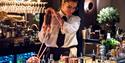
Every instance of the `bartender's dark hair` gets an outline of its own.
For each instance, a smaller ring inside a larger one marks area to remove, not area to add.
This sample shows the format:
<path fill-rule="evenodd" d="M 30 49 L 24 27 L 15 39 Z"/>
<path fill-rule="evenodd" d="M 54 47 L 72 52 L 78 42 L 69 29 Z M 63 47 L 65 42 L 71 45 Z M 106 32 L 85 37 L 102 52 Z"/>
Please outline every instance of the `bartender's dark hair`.
<path fill-rule="evenodd" d="M 64 2 L 68 2 L 72 1 L 75 2 L 79 2 L 76 0 L 64 0 Z"/>

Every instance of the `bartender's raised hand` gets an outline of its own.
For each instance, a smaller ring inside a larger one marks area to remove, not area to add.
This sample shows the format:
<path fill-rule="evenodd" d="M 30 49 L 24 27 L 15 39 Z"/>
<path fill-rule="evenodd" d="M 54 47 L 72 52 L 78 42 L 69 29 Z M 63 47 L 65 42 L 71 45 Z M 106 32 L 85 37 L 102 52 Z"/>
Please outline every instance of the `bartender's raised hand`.
<path fill-rule="evenodd" d="M 56 18 L 60 25 L 61 26 L 62 26 L 64 22 L 59 14 L 52 8 L 47 8 L 45 12 L 46 14 L 50 12 L 53 13 L 51 15 Z"/>
<path fill-rule="evenodd" d="M 49 13 L 50 11 L 53 15 L 56 14 L 56 11 L 52 8 L 50 7 L 45 10 L 45 14 Z"/>

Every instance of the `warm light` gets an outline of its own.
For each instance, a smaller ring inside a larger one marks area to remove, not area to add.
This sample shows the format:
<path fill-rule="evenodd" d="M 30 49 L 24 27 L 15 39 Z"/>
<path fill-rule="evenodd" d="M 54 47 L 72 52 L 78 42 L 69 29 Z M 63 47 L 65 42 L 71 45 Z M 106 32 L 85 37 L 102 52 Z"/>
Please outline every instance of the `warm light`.
<path fill-rule="evenodd" d="M 0 33 L 2 33 L 2 29 L 0 29 Z"/>

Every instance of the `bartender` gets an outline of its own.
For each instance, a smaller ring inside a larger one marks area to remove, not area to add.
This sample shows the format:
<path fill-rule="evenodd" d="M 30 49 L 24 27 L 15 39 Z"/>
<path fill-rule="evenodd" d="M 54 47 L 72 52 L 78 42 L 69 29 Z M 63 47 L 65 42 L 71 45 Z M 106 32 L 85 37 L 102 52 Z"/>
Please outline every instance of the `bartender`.
<path fill-rule="evenodd" d="M 42 43 L 45 43 L 46 47 L 48 47 L 46 51 L 45 55 L 47 58 L 51 55 L 49 54 L 53 54 L 53 59 L 56 61 L 54 62 L 58 62 L 58 59 L 59 61 L 61 55 L 65 56 L 76 57 L 77 57 L 77 47 L 75 47 L 79 44 L 78 43 L 76 36 L 76 32 L 78 31 L 80 24 L 80 20 L 81 20 L 79 16 L 75 16 L 72 14 L 76 11 L 77 5 L 77 0 L 64 0 L 64 1 L 61 5 L 60 11 L 56 12 L 53 8 L 48 8 L 46 9 L 46 13 L 44 17 L 44 20 L 41 31 L 38 33 L 39 39 Z M 45 24 L 47 23 L 46 20 L 48 12 L 50 14 L 51 12 L 51 18 L 50 25 Z M 46 41 L 42 39 L 45 39 L 46 36 Z"/>

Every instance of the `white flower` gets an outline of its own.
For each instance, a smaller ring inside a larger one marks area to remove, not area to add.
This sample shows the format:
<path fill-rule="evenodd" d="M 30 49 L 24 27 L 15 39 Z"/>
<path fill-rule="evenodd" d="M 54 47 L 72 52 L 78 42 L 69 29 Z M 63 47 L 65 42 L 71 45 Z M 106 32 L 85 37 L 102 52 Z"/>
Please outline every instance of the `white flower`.
<path fill-rule="evenodd" d="M 101 9 L 99 13 L 97 15 L 97 20 L 100 24 L 105 23 L 111 21 L 118 21 L 119 15 L 119 13 L 117 9 L 113 7 L 107 7 L 102 9 Z"/>

